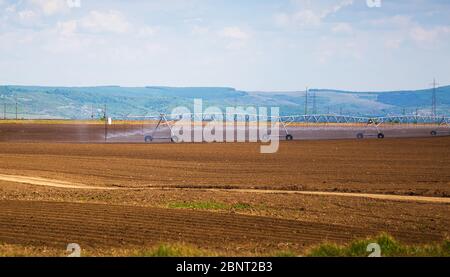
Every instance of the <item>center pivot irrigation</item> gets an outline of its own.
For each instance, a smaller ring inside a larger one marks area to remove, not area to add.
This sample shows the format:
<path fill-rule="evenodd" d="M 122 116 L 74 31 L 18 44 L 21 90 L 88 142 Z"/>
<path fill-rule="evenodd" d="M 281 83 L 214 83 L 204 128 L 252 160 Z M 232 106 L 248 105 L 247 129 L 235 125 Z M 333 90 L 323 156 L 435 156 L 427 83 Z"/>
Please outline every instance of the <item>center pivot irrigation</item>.
<path fill-rule="evenodd" d="M 132 116 L 127 116 L 126 119 L 152 121 L 156 122 L 156 125 L 150 130 L 144 132 L 144 142 L 149 143 L 158 140 L 171 139 L 169 140 L 176 143 L 181 141 L 180 139 L 176 134 L 174 130 L 174 124 L 184 119 L 189 119 L 193 122 L 202 123 L 208 122 L 223 123 L 244 123 L 246 124 L 255 123 L 253 127 L 257 126 L 256 123 L 261 122 L 269 123 L 273 129 L 278 123 L 284 135 L 277 136 L 280 138 L 284 138 L 291 142 L 294 138 L 287 128 L 291 122 L 288 120 L 284 120 L 283 117 L 265 116 L 250 114 L 241 114 L 237 113 L 231 114 L 221 114 L 217 113 L 201 114 L 192 113 L 182 114 L 166 114 L 162 113 L 158 115 Z M 274 135 L 270 134 L 262 134 L 261 140 L 266 141 L 274 138 Z M 157 134 L 164 130 L 169 131 L 170 136 L 158 136 Z"/>
<path fill-rule="evenodd" d="M 385 137 L 384 133 L 382 131 L 380 128 L 381 123 L 375 119 L 369 119 L 367 123 L 368 129 L 369 130 L 366 130 L 357 134 L 357 138 L 359 139 L 363 139 L 366 137 L 376 137 L 379 139 L 384 139 Z"/>
<path fill-rule="evenodd" d="M 186 119 L 203 123 L 207 122 L 226 123 L 244 123 L 249 126 L 253 123 L 264 122 L 271 124 L 271 127 L 277 126 L 281 132 L 277 137 L 290 141 L 294 140 L 294 136 L 289 129 L 289 127 L 296 127 L 309 126 L 306 124 L 322 124 L 326 126 L 329 124 L 338 124 L 336 126 L 356 126 L 355 131 L 355 138 L 359 139 L 372 138 L 385 139 L 385 134 L 383 130 L 383 125 L 395 126 L 399 127 L 424 126 L 436 126 L 430 133 L 431 136 L 445 135 L 450 135 L 450 118 L 431 116 L 403 116 L 371 117 L 334 115 L 301 115 L 279 116 L 264 116 L 252 114 L 231 114 L 205 113 L 197 114 L 193 113 L 181 114 L 167 114 L 162 113 L 155 115 L 133 116 L 125 116 L 130 120 L 138 120 L 151 121 L 157 124 L 151 128 L 142 132 L 144 141 L 150 143 L 156 140 L 169 140 L 175 143 L 181 142 L 174 129 L 174 125 L 181 120 Z M 265 141 L 276 138 L 274 134 L 262 134 L 261 139 Z M 165 131 L 169 131 L 167 135 L 162 135 Z"/>
<path fill-rule="evenodd" d="M 172 127 L 173 125 L 177 120 L 173 119 L 169 120 L 165 114 L 160 114 L 159 116 L 157 125 L 154 127 L 150 133 L 145 135 L 143 140 L 147 143 L 153 142 L 153 140 L 158 139 L 170 139 L 172 143 L 173 142 L 175 143 L 179 142 L 179 138 L 175 135 Z M 157 137 L 155 135 L 158 129 L 164 126 L 166 126 L 170 131 L 170 135 L 168 138 L 167 136 Z"/>
<path fill-rule="evenodd" d="M 449 135 L 450 133 L 450 124 L 448 120 L 446 121 L 442 121 L 439 125 L 437 129 L 431 131 L 431 135 L 433 136 L 444 135 Z"/>

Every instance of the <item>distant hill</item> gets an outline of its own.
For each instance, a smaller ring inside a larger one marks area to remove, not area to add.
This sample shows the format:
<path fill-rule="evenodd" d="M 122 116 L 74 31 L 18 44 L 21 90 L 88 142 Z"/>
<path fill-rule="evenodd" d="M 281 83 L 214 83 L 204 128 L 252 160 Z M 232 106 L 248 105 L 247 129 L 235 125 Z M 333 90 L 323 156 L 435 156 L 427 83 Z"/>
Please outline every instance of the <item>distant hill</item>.
<path fill-rule="evenodd" d="M 125 87 L 113 86 L 91 87 L 49 87 L 27 86 L 0 86 L 0 118 L 3 118 L 3 112 L 5 105 L 7 118 L 15 118 L 15 105 L 17 101 L 18 117 L 23 118 L 62 118 L 81 119 L 101 116 L 105 104 L 109 116 L 120 117 L 127 115 L 134 115 L 155 114 L 159 112 L 169 113 L 172 109 L 178 106 L 185 106 L 191 109 L 195 98 L 202 98 L 205 107 L 216 106 L 222 109 L 229 106 L 279 106 L 282 115 L 305 114 L 305 92 L 256 92 L 240 91 L 233 88 L 215 87 L 191 87 L 181 88 L 152 86 L 146 87 Z M 432 89 L 409 91 L 369 92 L 356 92 L 325 89 L 313 89 L 309 91 L 308 114 L 318 113 L 376 116 L 392 114 L 430 114 Z M 450 86 L 437 88 L 438 110 L 439 114 L 450 115 Z M 312 104 L 315 94 L 316 110 Z"/>

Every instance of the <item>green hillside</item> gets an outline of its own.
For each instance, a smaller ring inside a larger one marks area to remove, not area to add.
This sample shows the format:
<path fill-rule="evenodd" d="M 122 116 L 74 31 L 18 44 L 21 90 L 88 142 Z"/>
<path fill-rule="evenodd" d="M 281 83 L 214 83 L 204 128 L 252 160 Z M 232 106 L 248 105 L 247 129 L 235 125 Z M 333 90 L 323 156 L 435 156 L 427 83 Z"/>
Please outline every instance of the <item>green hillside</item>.
<path fill-rule="evenodd" d="M 48 87 L 26 86 L 0 86 L 0 115 L 2 119 L 4 114 L 9 118 L 14 118 L 16 114 L 16 102 L 18 118 L 59 118 L 82 119 L 102 116 L 106 104 L 108 116 L 117 117 L 133 115 L 155 114 L 161 112 L 170 113 L 172 109 L 178 106 L 185 106 L 192 109 L 194 98 L 203 98 L 204 107 L 215 106 L 223 109 L 229 106 L 253 106 L 280 107 L 281 115 L 305 114 L 305 92 L 252 92 L 240 91 L 232 88 L 210 87 L 192 87 L 180 88 L 152 86 L 148 87 L 124 87 L 114 86 L 92 87 Z M 309 91 L 308 113 L 324 113 L 378 116 L 389 114 L 410 114 L 418 112 L 422 114 L 430 113 L 431 105 L 431 90 L 379 92 L 353 92 L 323 89 L 314 89 Z M 449 115 L 450 101 L 450 85 L 437 89 L 438 109 L 439 114 Z M 315 108 L 313 104 L 314 98 L 316 103 Z"/>

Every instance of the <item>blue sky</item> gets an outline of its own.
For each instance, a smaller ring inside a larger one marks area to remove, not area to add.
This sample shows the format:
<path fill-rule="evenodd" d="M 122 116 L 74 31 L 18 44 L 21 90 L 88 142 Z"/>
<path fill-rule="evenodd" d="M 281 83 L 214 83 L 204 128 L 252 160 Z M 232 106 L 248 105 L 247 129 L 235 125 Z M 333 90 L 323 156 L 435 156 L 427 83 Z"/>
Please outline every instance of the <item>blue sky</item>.
<path fill-rule="evenodd" d="M 110 85 L 135 86 L 156 85 L 179 86 L 224 86 L 247 90 L 302 90 L 306 87 L 370 91 L 427 88 L 435 76 L 442 86 L 450 83 L 450 0 L 368 0 L 381 2 L 379 7 L 369 7 L 366 0 L 141 0 L 120 1 L 116 0 L 0 0 L 0 84 L 73 86 Z"/>

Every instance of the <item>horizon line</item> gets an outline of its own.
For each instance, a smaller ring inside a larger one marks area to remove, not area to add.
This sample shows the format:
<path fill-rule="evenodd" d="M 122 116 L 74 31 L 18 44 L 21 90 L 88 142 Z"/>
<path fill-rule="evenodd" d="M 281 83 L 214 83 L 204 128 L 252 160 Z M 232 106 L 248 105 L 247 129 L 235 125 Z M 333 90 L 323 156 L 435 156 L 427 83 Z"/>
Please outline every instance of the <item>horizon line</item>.
<path fill-rule="evenodd" d="M 289 93 L 304 92 L 307 90 L 252 90 L 238 89 L 234 87 L 230 86 L 181 86 L 159 85 L 128 86 L 124 85 L 85 85 L 81 86 L 65 85 L 34 85 L 12 84 L 0 84 L 0 87 L 28 87 L 51 88 L 105 88 L 109 87 L 124 88 L 168 88 L 181 89 L 185 88 L 202 89 L 231 89 L 237 91 L 252 93 Z M 427 90 L 431 90 L 434 88 L 430 86 L 431 87 L 425 88 L 414 89 L 382 90 L 350 90 L 331 88 L 308 88 L 308 91 L 330 91 L 352 93 L 380 93 L 403 92 L 415 92 Z M 437 89 L 450 87 L 450 85 L 443 85 L 435 87 Z"/>

